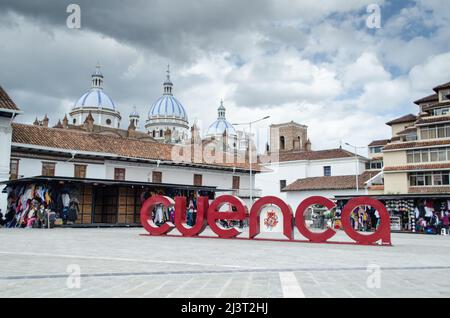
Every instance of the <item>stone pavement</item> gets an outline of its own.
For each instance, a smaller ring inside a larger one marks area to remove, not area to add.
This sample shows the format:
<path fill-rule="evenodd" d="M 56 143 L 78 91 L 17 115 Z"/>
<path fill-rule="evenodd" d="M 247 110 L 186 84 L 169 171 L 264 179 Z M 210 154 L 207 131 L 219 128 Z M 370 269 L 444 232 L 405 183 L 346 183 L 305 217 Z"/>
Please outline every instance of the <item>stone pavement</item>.
<path fill-rule="evenodd" d="M 141 236 L 145 230 L 137 228 L 116 228 L 112 229 L 56 229 L 50 230 L 0 229 L 0 297 L 208 297 L 416 297 L 450 297 L 450 237 L 401 234 L 393 234 L 393 247 L 374 247 L 347 245 L 326 245 L 263 241 L 229 240 Z M 340 238 L 344 241 L 344 233 L 339 233 Z"/>

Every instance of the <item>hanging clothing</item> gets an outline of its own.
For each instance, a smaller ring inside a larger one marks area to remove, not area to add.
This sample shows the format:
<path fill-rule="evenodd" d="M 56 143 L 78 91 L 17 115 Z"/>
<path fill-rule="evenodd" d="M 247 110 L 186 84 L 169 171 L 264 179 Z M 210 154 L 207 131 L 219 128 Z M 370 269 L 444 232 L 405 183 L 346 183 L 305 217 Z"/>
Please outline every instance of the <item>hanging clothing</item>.
<path fill-rule="evenodd" d="M 163 223 L 163 210 L 162 205 L 158 205 L 156 209 L 155 218 L 155 222 L 156 224 L 160 224 Z"/>
<path fill-rule="evenodd" d="M 61 196 L 63 207 L 68 208 L 70 204 L 70 198 L 69 194 L 65 193 L 64 192 Z"/>

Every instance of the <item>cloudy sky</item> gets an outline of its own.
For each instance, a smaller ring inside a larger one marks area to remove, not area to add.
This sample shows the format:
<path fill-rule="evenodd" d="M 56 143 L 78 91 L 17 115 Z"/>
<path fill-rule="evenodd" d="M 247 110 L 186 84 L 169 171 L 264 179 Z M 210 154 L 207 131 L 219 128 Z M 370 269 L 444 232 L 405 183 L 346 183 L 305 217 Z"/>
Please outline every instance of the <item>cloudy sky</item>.
<path fill-rule="evenodd" d="M 257 127 L 261 144 L 267 137 L 267 124 L 294 121 L 308 125 L 314 150 L 337 147 L 342 141 L 364 146 L 372 140 L 389 137 L 390 130 L 384 123 L 401 115 L 418 112 L 413 100 L 433 93 L 430 88 L 450 80 L 450 7 L 447 0 L 345 0 L 340 1 L 272 0 L 142 0 L 124 1 L 0 0 L 0 83 L 25 113 L 17 120 L 29 123 L 48 112 L 52 125 L 69 112 L 73 104 L 90 86 L 90 75 L 99 61 L 105 78 L 105 92 L 114 99 L 125 119 L 135 106 L 144 119 L 153 103 L 161 94 L 167 63 L 171 65 L 175 96 L 185 105 L 191 123 L 196 119 L 204 130 L 215 120 L 220 99 L 224 99 L 229 121 L 240 122 L 268 115 L 272 118 Z M 66 8 L 71 2 L 81 6 L 81 29 L 69 29 L 66 24 L 67 17 Z M 381 7 L 382 29 L 371 29 L 366 26 L 367 8 L 372 3 Z"/>

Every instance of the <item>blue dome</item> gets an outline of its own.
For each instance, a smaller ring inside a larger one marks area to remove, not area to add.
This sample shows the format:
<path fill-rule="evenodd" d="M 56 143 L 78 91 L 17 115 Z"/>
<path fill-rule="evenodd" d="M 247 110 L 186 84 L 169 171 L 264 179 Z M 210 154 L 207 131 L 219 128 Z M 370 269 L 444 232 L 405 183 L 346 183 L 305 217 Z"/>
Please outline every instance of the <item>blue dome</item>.
<path fill-rule="evenodd" d="M 186 112 L 183 106 L 176 98 L 171 95 L 164 95 L 158 99 L 153 105 L 150 109 L 149 114 L 149 118 L 156 117 L 170 117 L 180 119 L 188 122 L 188 117 Z"/>
<path fill-rule="evenodd" d="M 102 89 L 96 88 L 92 88 L 87 92 L 79 98 L 79 100 L 75 103 L 74 108 L 92 107 L 101 108 L 105 108 L 115 110 L 115 105 L 113 101 L 109 96 L 104 93 Z"/>
<path fill-rule="evenodd" d="M 236 136 L 237 134 L 235 129 L 232 124 L 228 122 L 225 118 L 218 118 L 214 123 L 210 125 L 207 132 L 207 136 L 212 136 L 223 135 L 226 130 L 228 136 Z"/>

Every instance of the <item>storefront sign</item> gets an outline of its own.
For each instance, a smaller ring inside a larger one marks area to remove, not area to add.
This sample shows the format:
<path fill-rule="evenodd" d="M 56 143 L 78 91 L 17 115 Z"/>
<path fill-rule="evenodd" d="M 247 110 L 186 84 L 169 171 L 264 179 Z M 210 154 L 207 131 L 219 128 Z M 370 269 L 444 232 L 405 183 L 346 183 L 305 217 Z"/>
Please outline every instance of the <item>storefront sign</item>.
<path fill-rule="evenodd" d="M 260 213 L 266 206 L 275 206 L 280 209 L 283 217 L 283 233 L 287 240 L 283 241 L 303 242 L 299 240 L 294 240 L 293 229 L 295 225 L 301 234 L 311 243 L 341 243 L 329 240 L 336 235 L 336 231 L 330 228 L 320 233 L 310 231 L 306 225 L 304 215 L 308 208 L 314 205 L 320 205 L 330 209 L 335 207 L 334 202 L 326 198 L 317 196 L 309 198 L 300 203 L 295 212 L 295 218 L 290 206 L 277 197 L 269 196 L 261 198 L 254 203 L 249 213 L 247 206 L 240 198 L 228 194 L 217 198 L 210 205 L 207 197 L 199 197 L 197 201 L 197 213 L 195 226 L 186 228 L 186 197 L 175 197 L 175 200 L 165 196 L 154 196 L 145 201 L 140 212 L 141 224 L 151 236 L 168 235 L 175 227 L 184 237 L 198 237 L 208 225 L 215 234 L 220 238 L 228 239 L 235 238 L 241 233 L 238 228 L 223 228 L 217 224 L 217 220 L 229 220 L 242 221 L 249 217 L 249 239 L 258 239 L 257 236 L 260 232 Z M 343 209 L 341 216 L 342 227 L 348 237 L 354 240 L 353 244 L 370 245 L 379 243 L 386 245 L 391 245 L 390 224 L 390 217 L 385 207 L 380 201 L 367 197 L 351 199 Z M 361 206 L 369 206 L 378 211 L 380 218 L 377 230 L 369 235 L 361 234 L 351 226 L 350 218 L 352 211 Z M 160 226 L 155 225 L 152 219 L 152 210 L 160 204 L 167 208 L 175 206 L 175 224 L 167 222 Z M 234 210 L 224 212 L 220 211 L 223 206 L 232 206 Z"/>

